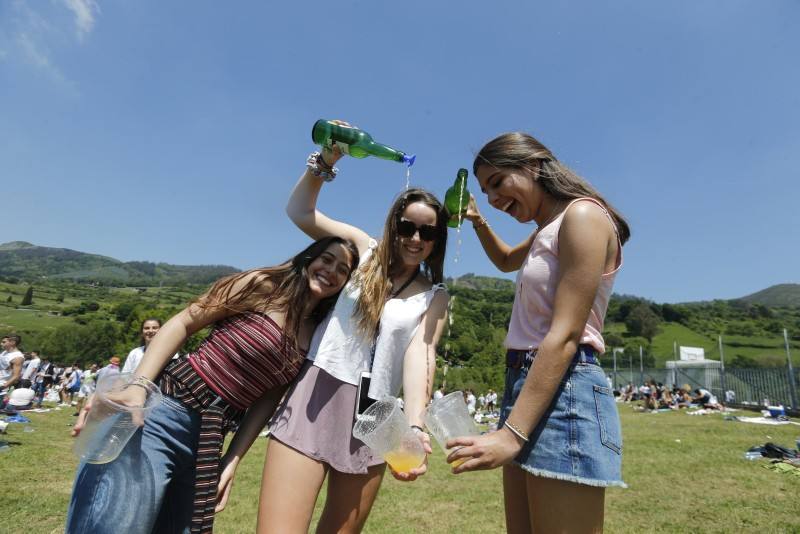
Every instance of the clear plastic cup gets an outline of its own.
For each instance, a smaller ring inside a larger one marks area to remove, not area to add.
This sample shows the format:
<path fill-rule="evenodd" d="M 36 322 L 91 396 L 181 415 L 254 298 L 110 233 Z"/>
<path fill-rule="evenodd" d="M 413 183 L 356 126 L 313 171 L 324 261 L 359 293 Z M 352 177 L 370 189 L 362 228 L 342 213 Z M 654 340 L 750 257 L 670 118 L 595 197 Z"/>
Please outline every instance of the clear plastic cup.
<path fill-rule="evenodd" d="M 410 426 L 396 399 L 391 396 L 376 402 L 361 414 L 354 425 L 353 436 L 362 441 L 387 462 L 397 473 L 405 473 L 421 465 L 425 458 L 425 452 L 421 443 L 415 432 Z"/>
<path fill-rule="evenodd" d="M 76 440 L 74 451 L 81 461 L 94 464 L 103 464 L 115 460 L 151 410 L 162 402 L 162 394 L 155 384 L 142 378 L 138 378 L 136 386 L 130 385 L 134 377 L 134 373 L 119 373 L 105 375 L 97 383 L 94 397 L 84 427 Z M 143 406 L 128 406 L 114 400 L 128 387 L 144 387 L 147 395 Z"/>
<path fill-rule="evenodd" d="M 448 440 L 461 436 L 479 435 L 479 431 L 473 419 L 469 414 L 467 406 L 462 391 L 456 391 L 434 401 L 426 410 L 425 421 L 426 426 L 444 451 L 447 456 L 456 449 L 448 449 L 445 445 Z M 459 460 L 452 463 L 455 468 L 465 460 Z"/>

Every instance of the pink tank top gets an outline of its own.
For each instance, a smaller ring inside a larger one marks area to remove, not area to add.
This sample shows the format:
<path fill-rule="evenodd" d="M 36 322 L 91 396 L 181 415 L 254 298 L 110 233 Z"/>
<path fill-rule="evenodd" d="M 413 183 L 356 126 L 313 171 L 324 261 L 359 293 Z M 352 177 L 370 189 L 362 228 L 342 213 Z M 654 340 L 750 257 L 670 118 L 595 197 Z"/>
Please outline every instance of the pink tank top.
<path fill-rule="evenodd" d="M 517 275 L 516 284 L 516 293 L 507 335 L 504 344 L 506 348 L 528 350 L 538 347 L 550 329 L 553 314 L 555 293 L 559 274 L 558 237 L 561 224 L 568 209 L 576 202 L 585 200 L 593 202 L 603 208 L 616 233 L 616 226 L 608 213 L 599 201 L 589 198 L 580 198 L 572 201 L 554 221 L 539 229 L 528 254 Z M 622 247 L 618 239 L 618 254 L 616 268 L 610 272 L 603 274 L 588 318 L 579 343 L 591 345 L 601 354 L 606 350 L 602 336 L 604 319 L 616 274 L 622 266 Z"/>

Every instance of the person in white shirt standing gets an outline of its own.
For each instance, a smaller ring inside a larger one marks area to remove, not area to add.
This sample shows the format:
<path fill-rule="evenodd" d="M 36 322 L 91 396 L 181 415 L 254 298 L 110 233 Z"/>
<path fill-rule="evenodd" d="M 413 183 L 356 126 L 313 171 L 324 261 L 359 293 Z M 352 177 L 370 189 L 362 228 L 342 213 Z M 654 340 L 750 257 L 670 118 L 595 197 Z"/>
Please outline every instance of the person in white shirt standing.
<path fill-rule="evenodd" d="M 148 318 L 143 321 L 140 329 L 142 345 L 135 348 L 130 351 L 126 359 L 121 372 L 125 373 L 135 371 L 143 357 L 145 352 L 151 341 L 161 327 L 161 321 L 154 318 Z"/>
<path fill-rule="evenodd" d="M 17 335 L 13 334 L 2 337 L 0 341 L 0 347 L 2 347 L 2 353 L 0 353 L 0 397 L 4 396 L 7 392 L 8 388 L 17 384 L 20 380 L 24 355 L 17 348 L 21 343 L 21 337 Z"/>
<path fill-rule="evenodd" d="M 468 389 L 466 392 L 466 402 L 469 414 L 474 416 L 476 409 L 476 398 L 472 390 Z"/>
<path fill-rule="evenodd" d="M 22 373 L 20 383 L 21 387 L 26 388 L 31 388 L 33 379 L 35 378 L 41 363 L 41 361 L 36 351 L 31 351 L 29 354 L 30 357 Z"/>

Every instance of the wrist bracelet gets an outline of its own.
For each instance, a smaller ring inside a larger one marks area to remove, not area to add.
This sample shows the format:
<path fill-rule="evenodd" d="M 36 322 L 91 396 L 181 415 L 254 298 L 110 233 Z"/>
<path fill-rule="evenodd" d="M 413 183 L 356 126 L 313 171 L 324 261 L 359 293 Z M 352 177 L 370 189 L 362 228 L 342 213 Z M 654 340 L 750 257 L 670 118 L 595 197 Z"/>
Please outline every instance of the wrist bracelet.
<path fill-rule="evenodd" d="M 476 231 L 477 230 L 485 226 L 489 226 L 488 222 L 486 218 L 482 216 L 481 215 L 477 223 L 473 221 L 473 227 Z"/>
<path fill-rule="evenodd" d="M 517 428 L 507 419 L 503 425 L 508 428 L 513 434 L 524 442 L 527 443 L 529 440 L 522 431 Z"/>
<path fill-rule="evenodd" d="M 339 171 L 336 167 L 329 167 L 323 160 L 320 152 L 314 151 L 307 157 L 306 165 L 311 173 L 315 176 L 321 177 L 324 181 L 329 182 L 333 181 Z"/>

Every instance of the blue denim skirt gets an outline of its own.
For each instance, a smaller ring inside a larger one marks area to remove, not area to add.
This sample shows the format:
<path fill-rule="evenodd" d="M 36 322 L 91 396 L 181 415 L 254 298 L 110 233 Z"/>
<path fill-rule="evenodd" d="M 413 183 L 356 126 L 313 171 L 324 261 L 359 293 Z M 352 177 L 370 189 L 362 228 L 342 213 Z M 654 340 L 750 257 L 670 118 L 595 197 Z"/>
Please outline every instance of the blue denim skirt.
<path fill-rule="evenodd" d="M 551 478 L 593 486 L 604 487 L 614 486 L 627 487 L 621 476 L 622 439 L 619 418 L 614 397 L 602 369 L 596 362 L 593 349 L 582 344 L 565 374 L 551 404 L 530 436 L 529 441 L 514 460 L 514 464 L 536 476 Z M 502 427 L 512 410 L 529 372 L 529 366 L 524 364 L 520 366 L 509 366 L 506 372 L 505 389 L 498 428 Z"/>

